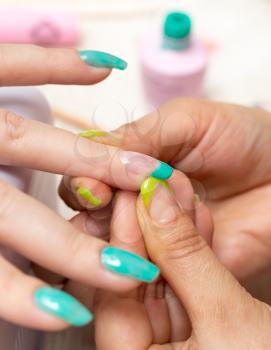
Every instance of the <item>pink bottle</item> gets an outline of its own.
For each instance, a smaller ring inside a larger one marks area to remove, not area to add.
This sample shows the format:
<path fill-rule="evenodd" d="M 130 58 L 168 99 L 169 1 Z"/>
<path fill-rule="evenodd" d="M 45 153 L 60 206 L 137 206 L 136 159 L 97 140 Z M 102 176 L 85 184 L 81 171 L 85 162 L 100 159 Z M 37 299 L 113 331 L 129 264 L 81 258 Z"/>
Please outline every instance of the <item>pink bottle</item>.
<path fill-rule="evenodd" d="M 0 43 L 25 43 L 36 44 L 46 46 L 73 46 L 77 44 L 79 40 L 79 30 L 78 19 L 75 14 L 63 11 L 49 11 L 33 10 L 1 9 L 0 14 Z"/>
<path fill-rule="evenodd" d="M 141 61 L 144 86 L 147 97 L 150 103 L 155 107 L 172 98 L 185 96 L 196 97 L 202 96 L 202 84 L 207 64 L 207 53 L 201 41 L 191 35 L 191 20 L 188 15 L 180 12 L 172 12 L 166 16 L 164 24 L 163 33 L 159 31 L 154 31 L 144 37 L 141 47 Z"/>

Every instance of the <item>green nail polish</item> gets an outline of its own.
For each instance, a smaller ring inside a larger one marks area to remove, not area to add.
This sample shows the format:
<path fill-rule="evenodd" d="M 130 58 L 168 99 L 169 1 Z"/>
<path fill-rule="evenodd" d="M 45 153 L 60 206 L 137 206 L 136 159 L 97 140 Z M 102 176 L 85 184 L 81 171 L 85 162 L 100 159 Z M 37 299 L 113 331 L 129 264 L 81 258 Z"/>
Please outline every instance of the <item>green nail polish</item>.
<path fill-rule="evenodd" d="M 121 70 L 125 70 L 127 67 L 127 62 L 116 56 L 103 52 L 97 51 L 83 50 L 78 52 L 82 60 L 89 65 L 100 68 L 115 68 Z"/>
<path fill-rule="evenodd" d="M 93 206 L 97 207 L 97 206 L 101 205 L 102 201 L 97 197 L 93 195 L 89 189 L 84 187 L 80 187 L 77 191 L 81 197 L 85 200 L 90 204 Z"/>
<path fill-rule="evenodd" d="M 164 180 L 166 180 L 170 178 L 173 172 L 173 168 L 169 165 L 166 163 L 160 161 L 160 163 L 159 165 L 150 175 L 157 178 Z"/>
<path fill-rule="evenodd" d="M 101 257 L 101 261 L 106 269 L 121 275 L 125 276 L 148 283 L 153 282 L 158 276 L 160 272 L 157 266 L 145 259 L 140 256 L 130 252 L 114 247 L 108 246 L 102 250 Z"/>
<path fill-rule="evenodd" d="M 141 185 L 140 192 L 141 193 L 141 197 L 145 207 L 148 208 L 151 202 L 152 197 L 155 189 L 159 184 L 164 186 L 165 187 L 170 190 L 170 186 L 169 185 L 166 181 L 152 177 L 148 177 Z"/>
<path fill-rule="evenodd" d="M 87 325 L 93 318 L 93 317 L 89 310 L 73 297 L 69 294 L 60 290 L 48 287 L 43 287 L 36 290 L 34 297 L 35 303 L 39 309 L 53 315 L 63 319 L 63 320 L 72 325 L 77 327 Z"/>
<path fill-rule="evenodd" d="M 87 130 L 82 132 L 81 133 L 80 131 L 79 136 L 87 138 L 98 137 L 106 136 L 107 134 L 107 132 L 100 130 Z"/>
<path fill-rule="evenodd" d="M 200 198 L 199 194 L 195 193 L 194 196 L 194 200 L 195 204 L 197 204 L 201 202 L 201 198 Z"/>

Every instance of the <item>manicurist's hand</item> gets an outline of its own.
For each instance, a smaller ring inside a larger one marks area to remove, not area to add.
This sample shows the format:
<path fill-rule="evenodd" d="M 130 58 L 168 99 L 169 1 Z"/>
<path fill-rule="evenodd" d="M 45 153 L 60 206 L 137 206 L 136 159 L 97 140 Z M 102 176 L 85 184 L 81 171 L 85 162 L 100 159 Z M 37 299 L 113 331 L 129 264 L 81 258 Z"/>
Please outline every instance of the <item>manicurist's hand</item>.
<path fill-rule="evenodd" d="M 159 270 L 151 263 L 134 255 L 129 257 L 121 250 L 111 248 L 102 240 L 89 236 L 61 218 L 55 213 L 42 204 L 0 180 L 0 243 L 47 269 L 78 282 L 105 289 L 123 291 L 133 288 L 138 285 L 139 281 L 152 282 L 159 275 Z M 100 145 L 63 130 L 38 122 L 27 120 L 7 110 L 0 110 L 0 164 L 5 165 L 27 167 L 44 171 L 78 177 L 83 176 L 92 178 L 89 185 L 95 187 L 96 194 L 101 200 L 98 204 L 92 196 L 94 206 L 106 206 L 112 195 L 109 185 L 125 189 L 136 190 L 144 178 L 152 173 L 162 178 L 176 177 L 172 172 L 172 168 L 151 157 L 131 152 L 125 152 L 114 146 Z M 108 76 L 111 68 L 125 68 L 125 62 L 115 57 L 97 52 L 78 52 L 72 49 L 46 49 L 34 46 L 12 45 L 0 45 L 0 80 L 2 86 L 19 85 L 31 85 L 51 83 L 66 84 L 91 84 L 99 82 Z M 1 255 L 0 262 L 0 318 L 33 328 L 54 330 L 64 328 L 71 324 L 77 326 L 87 324 L 92 317 L 89 311 L 75 299 L 61 291 L 50 288 L 41 280 L 25 275 Z M 81 187 L 75 183 L 70 187 L 76 192 Z"/>
<path fill-rule="evenodd" d="M 270 284 L 271 259 L 270 255 L 271 235 L 271 219 L 270 215 L 271 205 L 271 159 L 270 155 L 271 143 L 271 117 L 269 112 L 258 109 L 201 100 L 177 99 L 162 106 L 155 112 L 133 123 L 125 125 L 111 134 L 88 138 L 100 142 L 120 145 L 126 149 L 145 153 L 167 162 L 187 174 L 194 184 L 196 191 L 211 210 L 214 220 L 214 233 L 212 243 L 212 247 L 219 258 L 229 269 L 257 295 L 261 294 L 264 299 L 270 299 Z M 175 195 L 179 196 L 178 190 L 184 187 L 180 185 Z M 80 178 L 81 183 L 90 180 Z M 268 286 L 262 290 L 260 286 Z M 69 203 L 68 197 L 64 196 Z"/>
<path fill-rule="evenodd" d="M 141 195 L 134 206 L 128 207 L 127 203 L 136 201 L 132 194 L 121 194 L 122 198 L 119 202 L 119 215 L 115 222 L 119 224 L 119 230 L 113 232 L 112 243 L 144 254 L 145 249 L 140 235 L 142 231 L 146 248 L 151 260 L 159 266 L 163 278 L 152 284 L 139 287 L 136 291 L 121 295 L 100 291 L 96 297 L 95 317 L 96 345 L 98 350 L 218 350 L 250 350 L 257 349 L 266 350 L 270 348 L 271 340 L 271 307 L 253 298 L 218 260 L 203 238 L 199 234 L 190 216 L 179 204 L 173 191 L 163 183 L 156 181 L 151 183 L 147 181 L 143 184 Z M 130 231 L 129 235 L 124 235 L 125 222 L 129 226 L 125 218 L 129 212 L 130 221 L 135 223 L 134 209 L 136 213 L 141 230 Z M 184 323 L 186 312 L 191 323 L 191 329 Z"/>

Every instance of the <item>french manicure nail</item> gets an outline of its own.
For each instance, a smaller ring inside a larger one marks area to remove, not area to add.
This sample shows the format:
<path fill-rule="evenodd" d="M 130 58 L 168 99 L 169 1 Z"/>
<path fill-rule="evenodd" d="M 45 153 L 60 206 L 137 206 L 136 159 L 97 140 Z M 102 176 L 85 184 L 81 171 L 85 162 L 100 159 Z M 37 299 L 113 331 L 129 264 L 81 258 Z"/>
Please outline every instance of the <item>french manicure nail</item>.
<path fill-rule="evenodd" d="M 87 130 L 82 132 L 81 133 L 80 131 L 79 136 L 87 138 L 91 138 L 96 137 L 106 136 L 107 134 L 107 132 L 100 130 Z"/>
<path fill-rule="evenodd" d="M 101 255 L 101 261 L 103 265 L 106 269 L 118 274 L 125 276 L 148 283 L 153 282 L 158 276 L 160 272 L 158 267 L 147 260 L 138 255 L 128 251 L 113 247 L 109 246 L 103 249 Z"/>
<path fill-rule="evenodd" d="M 97 197 L 87 188 L 83 187 L 79 187 L 77 190 L 78 195 L 82 198 L 93 207 L 97 207 L 101 205 L 102 203 L 101 199 Z"/>
<path fill-rule="evenodd" d="M 180 208 L 177 202 L 174 197 L 173 191 L 170 187 L 165 181 L 150 177 L 143 182 L 141 186 L 141 197 L 144 204 L 146 208 L 147 208 L 152 219 L 163 224 L 171 222 L 175 220 L 180 212 Z"/>
<path fill-rule="evenodd" d="M 199 194 L 195 193 L 194 196 L 194 203 L 197 204 L 201 202 L 201 199 Z"/>
<path fill-rule="evenodd" d="M 132 173 L 136 175 L 140 175 L 145 178 L 145 177 L 150 176 L 156 177 L 156 178 L 165 180 L 171 177 L 173 172 L 173 168 L 169 165 L 163 162 L 149 156 L 140 153 L 128 151 L 120 151 L 119 157 L 121 161 L 125 166 L 128 172 Z"/>
<path fill-rule="evenodd" d="M 118 146 L 119 147 L 121 147 L 123 140 L 122 138 L 111 132 L 107 132 L 102 130 L 96 130 L 92 129 L 94 130 L 88 130 L 80 132 L 79 135 L 81 137 L 89 139 L 93 139 L 98 142 L 100 143 Z"/>
<path fill-rule="evenodd" d="M 94 67 L 101 68 L 115 68 L 121 70 L 125 70 L 127 67 L 127 62 L 120 58 L 116 56 L 103 52 L 99 51 L 85 50 L 80 50 L 79 54 L 81 58 L 85 63 Z"/>
<path fill-rule="evenodd" d="M 168 188 L 169 188 L 169 186 L 167 182 L 163 180 L 152 177 L 148 177 L 141 185 L 140 191 L 142 200 L 146 208 L 149 208 L 149 206 L 151 202 L 154 190 L 155 190 L 158 185 L 164 186 Z"/>
<path fill-rule="evenodd" d="M 69 294 L 60 290 L 48 287 L 42 287 L 37 289 L 34 295 L 34 299 L 35 303 L 39 309 L 62 319 L 68 323 L 74 326 L 83 326 L 89 323 L 93 318 L 93 316 L 85 306 L 84 306 L 76 299 Z"/>

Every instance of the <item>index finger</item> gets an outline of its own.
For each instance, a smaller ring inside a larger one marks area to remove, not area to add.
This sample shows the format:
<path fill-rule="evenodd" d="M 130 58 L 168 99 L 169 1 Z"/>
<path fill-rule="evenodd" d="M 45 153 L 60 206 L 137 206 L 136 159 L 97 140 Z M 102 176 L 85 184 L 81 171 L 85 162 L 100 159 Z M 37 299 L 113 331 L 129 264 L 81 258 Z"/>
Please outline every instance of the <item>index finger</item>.
<path fill-rule="evenodd" d="M 71 176 L 83 176 L 90 177 L 116 187 L 129 190 L 138 190 L 140 185 L 144 179 L 150 175 L 163 179 L 167 179 L 171 176 L 173 171 L 172 167 L 156 159 L 149 156 L 134 152 L 123 151 L 116 147 L 97 143 L 64 130 L 60 129 L 35 121 L 25 119 L 10 112 L 0 111 L 0 163 L 4 165 L 11 165 L 32 168 L 39 170 Z"/>
<path fill-rule="evenodd" d="M 103 52 L 91 51 L 79 51 L 72 49 L 47 48 L 31 45 L 25 45 L 5 44 L 0 46 L 0 86 L 24 85 L 63 84 L 74 84 L 83 85 L 96 83 L 106 78 L 110 73 L 112 68 L 125 69 L 127 65 L 125 61 L 115 56 Z"/>

